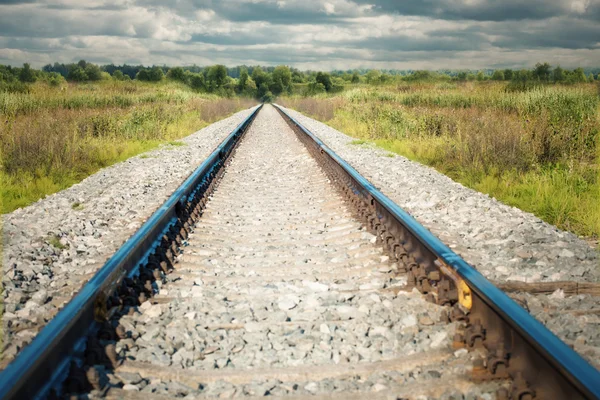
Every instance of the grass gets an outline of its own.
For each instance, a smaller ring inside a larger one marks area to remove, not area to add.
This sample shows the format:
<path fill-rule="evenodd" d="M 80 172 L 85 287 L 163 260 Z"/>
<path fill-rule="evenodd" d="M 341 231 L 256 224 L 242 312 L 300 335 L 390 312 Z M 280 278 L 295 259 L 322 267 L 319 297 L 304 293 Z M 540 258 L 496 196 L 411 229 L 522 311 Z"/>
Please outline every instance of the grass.
<path fill-rule="evenodd" d="M 157 147 L 164 143 L 174 146 L 185 146 L 184 142 L 178 140 L 215 121 L 254 104 L 252 100 L 219 98 L 213 95 L 196 93 L 186 86 L 175 83 L 149 84 L 141 82 L 119 82 L 111 81 L 92 84 L 69 85 L 59 88 L 50 87 L 42 83 L 33 84 L 29 93 L 0 93 L 0 197 L 0 212 L 6 213 L 70 186 L 102 168 Z"/>
<path fill-rule="evenodd" d="M 47 238 L 49 244 L 57 249 L 62 250 L 68 248 L 68 246 L 64 245 L 60 242 L 60 237 L 56 236 L 57 235 L 53 235 Z"/>
<path fill-rule="evenodd" d="M 453 85 L 425 84 L 353 89 L 337 95 L 306 98 L 293 97 L 281 99 L 280 103 L 308 114 L 355 138 L 352 144 L 371 142 L 389 151 L 430 166 L 469 187 L 497 198 L 505 203 L 533 213 L 548 222 L 580 235 L 597 238 L 600 234 L 600 88 L 593 84 L 573 86 L 544 86 L 525 92 L 507 92 L 504 84 L 491 83 Z"/>

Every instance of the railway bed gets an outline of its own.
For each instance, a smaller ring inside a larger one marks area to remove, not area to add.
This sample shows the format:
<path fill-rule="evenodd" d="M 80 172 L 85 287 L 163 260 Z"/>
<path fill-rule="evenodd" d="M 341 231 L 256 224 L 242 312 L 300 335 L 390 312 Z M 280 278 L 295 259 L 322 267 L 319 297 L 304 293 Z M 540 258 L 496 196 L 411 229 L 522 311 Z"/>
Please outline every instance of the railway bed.
<path fill-rule="evenodd" d="M 227 397 L 396 398 L 597 398 L 599 373 L 400 209 L 282 110 L 268 105 L 245 121 L 98 274 L 89 291 L 85 290 L 53 320 L 0 377 L 13 384 L 2 397 L 56 393 L 74 396 L 126 398 Z M 42 365 L 60 365 L 51 377 Z M 37 388 L 22 382 L 39 379 Z"/>

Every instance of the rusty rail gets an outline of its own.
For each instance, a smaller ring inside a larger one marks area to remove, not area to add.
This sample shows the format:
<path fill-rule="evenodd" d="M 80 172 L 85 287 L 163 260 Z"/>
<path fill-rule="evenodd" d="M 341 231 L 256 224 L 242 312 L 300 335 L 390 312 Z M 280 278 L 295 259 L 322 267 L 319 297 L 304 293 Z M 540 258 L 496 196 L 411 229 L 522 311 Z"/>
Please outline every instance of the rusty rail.
<path fill-rule="evenodd" d="M 481 380 L 500 379 L 510 379 L 512 383 L 511 391 L 498 393 L 498 398 L 524 399 L 589 399 L 600 398 L 600 373 L 580 356 L 449 248 L 405 211 L 383 194 L 306 128 L 279 106 L 274 105 L 280 113 L 324 169 L 331 180 L 340 190 L 357 211 L 357 216 L 363 220 L 390 254 L 391 259 L 403 266 L 408 276 L 408 282 L 418 288 L 430 301 L 451 307 L 447 315 L 448 320 L 462 321 L 463 330 L 456 333 L 453 344 L 457 347 L 478 348 L 486 354 L 486 360 L 474 371 L 474 377 Z"/>

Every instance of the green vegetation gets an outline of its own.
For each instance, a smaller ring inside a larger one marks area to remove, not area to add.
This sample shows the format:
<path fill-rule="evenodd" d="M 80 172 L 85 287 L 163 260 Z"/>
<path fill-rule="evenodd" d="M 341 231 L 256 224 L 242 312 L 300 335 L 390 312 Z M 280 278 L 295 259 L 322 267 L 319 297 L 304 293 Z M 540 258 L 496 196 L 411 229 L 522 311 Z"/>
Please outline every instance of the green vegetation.
<path fill-rule="evenodd" d="M 7 212 L 69 186 L 101 168 L 165 143 L 175 146 L 184 144 L 176 140 L 205 125 L 251 104 L 253 99 L 269 102 L 276 98 L 355 137 L 354 145 L 372 142 L 390 151 L 430 165 L 468 186 L 535 214 L 549 222 L 582 235 L 597 237 L 600 233 L 600 180 L 599 176 L 600 140 L 598 69 L 565 69 L 540 62 L 532 70 L 399 71 L 393 70 L 302 71 L 284 66 L 271 67 L 243 66 L 228 68 L 222 65 L 184 67 L 113 65 L 98 66 L 81 60 L 77 63 L 47 65 L 39 71 L 26 64 L 21 68 L 0 66 L 0 194 L 0 210 Z"/>
<path fill-rule="evenodd" d="M 96 81 L 67 83 L 61 75 L 32 70 L 0 67 L 0 74 L 4 73 L 0 93 L 0 186 L 1 212 L 6 213 L 70 186 L 100 169 L 166 143 L 175 146 L 186 145 L 177 140 L 219 119 L 255 103 L 251 98 L 224 98 L 215 94 L 199 92 L 182 83 L 164 79 L 160 83 L 102 77 Z M 79 67 L 89 78 L 96 69 L 87 64 Z M 12 90 L 20 84 L 25 85 L 25 89 Z M 5 79 L 7 70 L 14 77 Z M 26 84 L 20 81 L 21 76 L 28 80 Z M 73 205 L 73 209 L 79 209 L 80 205 Z M 32 83 L 31 75 L 36 77 Z"/>
<path fill-rule="evenodd" d="M 56 236 L 57 235 L 53 235 L 49 237 L 48 238 L 48 243 L 57 249 L 62 250 L 68 247 L 68 246 L 63 245 L 60 241 L 60 237 Z"/>
<path fill-rule="evenodd" d="M 356 138 L 353 144 L 372 142 L 387 150 L 431 166 L 471 188 L 491 195 L 508 204 L 533 213 L 548 222 L 581 235 L 595 237 L 600 236 L 600 87 L 595 83 L 569 83 L 568 78 L 554 79 L 554 75 L 570 77 L 579 73 L 579 69 L 567 73 L 539 64 L 533 71 L 517 72 L 517 76 L 527 75 L 534 84 L 515 89 L 515 80 L 503 82 L 511 73 L 502 71 L 481 82 L 429 75 L 425 80 L 412 77 L 389 84 L 363 85 L 336 95 L 321 94 L 309 97 L 290 96 L 277 100 L 282 104 L 306 113 Z M 377 82 L 381 75 L 371 74 L 365 78 Z"/>

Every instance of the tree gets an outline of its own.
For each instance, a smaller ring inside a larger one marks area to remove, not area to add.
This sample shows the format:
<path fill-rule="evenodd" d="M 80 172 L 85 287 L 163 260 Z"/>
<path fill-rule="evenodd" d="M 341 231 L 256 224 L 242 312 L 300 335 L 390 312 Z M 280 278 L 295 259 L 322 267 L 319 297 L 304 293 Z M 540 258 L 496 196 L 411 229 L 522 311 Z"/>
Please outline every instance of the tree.
<path fill-rule="evenodd" d="M 200 73 L 191 73 L 191 75 L 189 79 L 190 85 L 193 89 L 198 90 L 204 90 L 205 88 L 205 82 L 204 75 Z"/>
<path fill-rule="evenodd" d="M 240 71 L 240 76 L 238 82 L 238 90 L 241 92 L 245 90 L 249 77 L 247 69 L 243 66 Z"/>
<path fill-rule="evenodd" d="M 583 68 L 580 68 L 582 67 L 574 69 L 572 75 L 574 83 L 575 82 L 579 83 L 586 82 L 586 79 L 587 81 Z"/>
<path fill-rule="evenodd" d="M 458 80 L 463 82 L 467 80 L 467 75 L 468 75 L 466 71 L 461 71 L 457 74 L 457 78 Z"/>
<path fill-rule="evenodd" d="M 185 72 L 182 67 L 172 67 L 174 68 L 170 68 L 166 75 L 167 79 L 169 79 L 184 82 L 186 81 L 186 77 Z"/>
<path fill-rule="evenodd" d="M 550 80 L 551 71 L 551 67 L 547 62 L 545 63 L 537 63 L 535 66 L 533 73 L 534 78 L 536 78 L 541 81 L 546 82 Z"/>
<path fill-rule="evenodd" d="M 278 95 L 285 91 L 288 91 L 291 83 L 292 77 L 289 67 L 285 66 L 277 66 L 273 71 L 271 75 L 272 80 L 272 84 L 270 86 L 270 90 L 274 93 L 272 94 Z"/>
<path fill-rule="evenodd" d="M 479 81 L 483 81 L 485 80 L 485 76 L 483 72 L 483 71 L 479 70 L 476 76 L 476 79 Z"/>
<path fill-rule="evenodd" d="M 514 75 L 512 69 L 506 69 L 505 68 L 504 73 L 505 80 L 512 80 Z"/>
<path fill-rule="evenodd" d="M 36 78 L 34 71 L 33 71 L 28 63 L 25 63 L 19 74 L 19 79 L 21 82 L 30 83 L 35 82 Z"/>
<path fill-rule="evenodd" d="M 504 72 L 501 70 L 495 70 L 493 74 L 491 79 L 497 81 L 501 81 L 505 80 Z"/>
<path fill-rule="evenodd" d="M 100 68 L 96 65 L 95 64 L 87 63 L 84 69 L 85 73 L 87 76 L 87 80 L 96 81 L 101 80 L 102 76 Z"/>
<path fill-rule="evenodd" d="M 559 66 L 557 66 L 553 71 L 553 78 L 554 82 L 561 82 L 565 81 L 566 78 L 564 70 Z"/>
<path fill-rule="evenodd" d="M 355 84 L 358 83 L 359 83 L 360 79 L 358 73 L 356 72 L 355 71 L 352 75 L 351 79 L 351 83 Z"/>
<path fill-rule="evenodd" d="M 78 66 L 73 66 L 70 70 L 68 74 L 68 79 L 72 81 L 81 82 L 87 81 L 88 77 L 85 71 L 82 67 Z"/>
<path fill-rule="evenodd" d="M 148 76 L 150 81 L 156 81 L 154 82 L 160 81 L 163 79 L 164 75 L 163 69 L 157 66 L 153 66 L 150 70 Z"/>
<path fill-rule="evenodd" d="M 257 67 L 253 69 L 252 74 L 252 78 L 259 89 L 259 91 L 262 84 L 267 82 L 268 80 L 268 75 L 259 67 Z"/>
<path fill-rule="evenodd" d="M 326 91 L 330 91 L 333 85 L 331 79 L 330 75 L 327 73 L 322 72 L 318 72 L 315 79 L 317 83 L 321 83 L 324 87 Z"/>
<path fill-rule="evenodd" d="M 140 69 L 136 75 L 136 79 L 140 81 L 149 81 L 149 73 L 147 69 Z"/>
<path fill-rule="evenodd" d="M 217 89 L 221 87 L 226 83 L 227 79 L 227 68 L 223 65 L 215 65 L 210 67 L 207 74 L 207 78 L 209 89 L 213 90 Z"/>
<path fill-rule="evenodd" d="M 589 73 L 588 78 L 588 82 L 592 83 L 593 82 L 595 81 L 594 76 L 592 73 Z"/>
<path fill-rule="evenodd" d="M 113 73 L 113 79 L 120 81 L 124 80 L 124 76 L 123 72 L 119 70 L 115 70 Z"/>
<path fill-rule="evenodd" d="M 366 75 L 366 80 L 368 84 L 373 84 L 377 82 L 379 78 L 380 74 L 381 73 L 377 70 L 369 70 Z"/>

